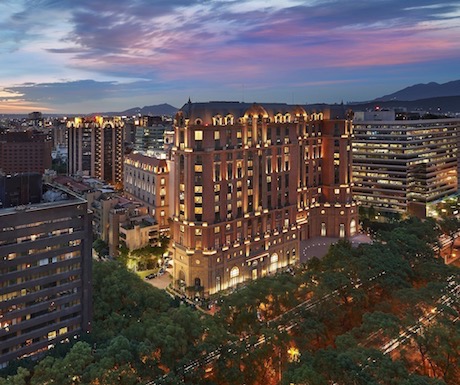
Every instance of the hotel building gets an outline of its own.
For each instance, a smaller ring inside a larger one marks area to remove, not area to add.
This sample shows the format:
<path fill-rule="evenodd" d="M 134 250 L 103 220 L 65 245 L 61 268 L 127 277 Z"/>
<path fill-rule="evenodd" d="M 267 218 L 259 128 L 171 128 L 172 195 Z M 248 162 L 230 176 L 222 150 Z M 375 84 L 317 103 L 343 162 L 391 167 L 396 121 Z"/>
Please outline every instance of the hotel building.
<path fill-rule="evenodd" d="M 140 153 L 132 153 L 125 156 L 124 165 L 124 192 L 126 196 L 134 198 L 145 204 L 149 209 L 151 215 L 154 216 L 162 231 L 169 231 L 169 225 L 168 218 L 170 217 L 169 206 L 170 189 L 169 186 L 169 161 L 165 159 L 159 159 L 155 157 L 147 156 Z"/>
<path fill-rule="evenodd" d="M 121 184 L 123 179 L 123 135 L 124 123 L 122 119 L 118 117 L 108 117 L 76 117 L 67 121 L 68 159 L 68 173 L 71 175 L 85 175 L 97 178 L 105 181 L 114 185 Z"/>
<path fill-rule="evenodd" d="M 51 157 L 52 145 L 52 141 L 48 138 L 47 134 L 34 130 L 28 130 L 26 131 L 11 131 L 0 134 L 0 171 L 6 174 L 27 173 L 36 172 L 42 174 L 47 170 L 51 168 L 52 161 Z"/>
<path fill-rule="evenodd" d="M 187 288 L 201 295 L 207 295 L 274 272 L 281 267 L 296 263 L 299 257 L 300 241 L 321 236 L 346 238 L 355 234 L 357 222 L 357 209 L 352 199 L 351 154 L 352 123 L 343 112 L 328 111 L 309 113 L 302 107 L 283 104 L 254 104 L 231 102 L 189 103 L 176 114 L 174 122 L 175 136 L 172 152 L 174 201 L 172 232 L 174 263 L 174 285 L 183 290 Z"/>
<path fill-rule="evenodd" d="M 40 202 L 32 204 L 0 209 L 0 368 L 15 359 L 29 356 L 48 349 L 59 342 L 66 341 L 91 330 L 92 305 L 91 290 L 91 220 L 86 201 L 63 190 L 44 185 L 45 192 Z"/>
<path fill-rule="evenodd" d="M 353 128 L 355 138 L 353 142 L 353 163 L 354 197 L 364 207 L 372 207 L 379 213 L 406 213 L 425 218 L 428 203 L 456 193 L 458 188 L 457 152 L 458 144 L 457 136 L 460 129 L 460 121 L 455 119 L 439 119 L 395 120 L 395 111 L 375 111 L 371 112 L 355 112 Z"/>

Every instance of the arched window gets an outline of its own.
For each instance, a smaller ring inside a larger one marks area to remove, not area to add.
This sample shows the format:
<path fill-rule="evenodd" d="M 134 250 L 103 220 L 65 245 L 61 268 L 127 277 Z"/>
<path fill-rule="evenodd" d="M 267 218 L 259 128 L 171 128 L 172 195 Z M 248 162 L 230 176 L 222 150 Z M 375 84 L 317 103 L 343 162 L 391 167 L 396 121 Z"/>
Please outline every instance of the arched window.
<path fill-rule="evenodd" d="M 196 287 L 200 287 L 201 285 L 201 281 L 199 277 L 196 277 L 194 280 L 194 286 Z"/>
<path fill-rule="evenodd" d="M 185 274 L 183 270 L 181 270 L 180 269 L 179 274 L 178 284 L 180 288 L 184 288 L 186 285 Z"/>
<path fill-rule="evenodd" d="M 350 223 L 350 236 L 354 236 L 356 233 L 356 222 L 353 218 Z"/>
<path fill-rule="evenodd" d="M 217 115 L 212 118 L 213 122 L 214 127 L 216 125 L 222 125 L 222 117 L 219 115 Z"/>
<path fill-rule="evenodd" d="M 276 271 L 278 268 L 278 264 L 279 258 L 277 253 L 274 253 L 270 258 L 270 262 L 269 271 L 272 272 L 276 272 Z"/>
<path fill-rule="evenodd" d="M 322 224 L 321 222 L 321 236 L 326 236 L 327 234 L 326 225 L 327 224 L 323 222 Z"/>
<path fill-rule="evenodd" d="M 224 123 L 227 125 L 233 125 L 234 123 L 234 119 L 233 115 L 229 114 L 225 117 Z"/>
<path fill-rule="evenodd" d="M 235 266 L 230 271 L 230 286 L 235 286 L 239 281 L 239 277 L 240 273 L 239 268 Z"/>

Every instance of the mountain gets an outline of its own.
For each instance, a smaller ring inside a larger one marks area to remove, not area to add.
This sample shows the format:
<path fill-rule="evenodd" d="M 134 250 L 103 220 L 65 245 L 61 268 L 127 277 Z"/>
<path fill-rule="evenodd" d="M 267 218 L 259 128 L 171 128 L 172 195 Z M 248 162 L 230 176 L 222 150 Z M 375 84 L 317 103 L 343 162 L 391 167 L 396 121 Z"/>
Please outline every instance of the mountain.
<path fill-rule="evenodd" d="M 153 115 L 157 116 L 164 115 L 173 116 L 178 110 L 178 108 L 165 103 L 159 105 L 145 106 L 141 108 L 137 107 L 126 110 L 119 113 L 122 115 L 130 116 L 138 114 L 145 115 Z"/>
<path fill-rule="evenodd" d="M 408 101 L 413 101 L 423 99 L 452 96 L 460 96 L 460 80 L 456 80 L 441 84 L 435 82 L 431 82 L 426 84 L 418 84 L 410 86 L 391 94 L 375 99 L 375 101 L 389 101 L 393 100 Z"/>
<path fill-rule="evenodd" d="M 425 111 L 435 113 L 460 113 L 460 95 L 458 96 L 450 96 L 421 99 L 408 101 L 390 100 L 388 101 L 376 100 L 368 102 L 354 102 L 347 105 L 355 111 L 373 109 L 377 106 L 381 108 L 405 108 L 409 111 Z"/>
<path fill-rule="evenodd" d="M 169 116 L 173 116 L 179 109 L 166 103 L 162 104 L 149 106 L 131 108 L 123 111 L 113 112 L 100 112 L 89 114 L 92 115 L 96 115 L 119 116 L 132 116 L 140 114 L 141 115 L 145 115 L 160 116 L 164 115 Z"/>

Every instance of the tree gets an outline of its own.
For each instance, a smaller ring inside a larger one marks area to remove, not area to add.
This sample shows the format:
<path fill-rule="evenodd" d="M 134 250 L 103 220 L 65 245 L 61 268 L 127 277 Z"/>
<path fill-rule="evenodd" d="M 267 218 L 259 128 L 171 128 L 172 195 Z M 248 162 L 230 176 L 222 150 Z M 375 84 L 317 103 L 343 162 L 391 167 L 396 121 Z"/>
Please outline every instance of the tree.
<path fill-rule="evenodd" d="M 22 367 L 19 367 L 16 374 L 15 375 L 11 375 L 6 378 L 1 378 L 0 376 L 0 385 L 26 385 L 29 383 L 28 380 L 30 376 L 30 372 L 29 370 Z"/>
<path fill-rule="evenodd" d="M 100 258 L 105 255 L 107 255 L 109 251 L 108 244 L 104 241 L 101 239 L 99 238 L 95 240 L 92 245 L 93 249 L 95 250 L 99 258 Z"/>
<path fill-rule="evenodd" d="M 452 217 L 446 217 L 442 219 L 439 223 L 440 228 L 443 234 L 449 238 L 450 240 L 450 254 L 452 254 L 453 249 L 455 241 L 458 235 L 458 233 L 460 229 L 460 219 L 454 216 L 450 216 Z"/>

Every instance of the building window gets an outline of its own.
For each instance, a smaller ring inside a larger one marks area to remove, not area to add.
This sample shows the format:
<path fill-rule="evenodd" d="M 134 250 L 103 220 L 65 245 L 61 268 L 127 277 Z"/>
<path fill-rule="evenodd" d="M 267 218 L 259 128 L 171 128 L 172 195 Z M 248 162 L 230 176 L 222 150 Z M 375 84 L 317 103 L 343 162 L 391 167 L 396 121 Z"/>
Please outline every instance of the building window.
<path fill-rule="evenodd" d="M 235 266 L 230 271 L 230 286 L 235 286 L 239 281 L 239 277 L 240 273 L 239 268 Z"/>
<path fill-rule="evenodd" d="M 344 238 L 345 236 L 345 226 L 344 224 L 340 224 L 339 231 L 339 236 L 340 238 Z"/>
<path fill-rule="evenodd" d="M 326 225 L 323 221 L 323 223 L 321 223 L 321 236 L 325 237 L 327 233 L 326 230 Z"/>
<path fill-rule="evenodd" d="M 350 236 L 354 236 L 356 232 L 356 222 L 353 218 L 350 223 Z"/>
<path fill-rule="evenodd" d="M 274 253 L 270 258 L 270 264 L 269 271 L 272 272 L 276 272 L 276 271 L 278 268 L 278 262 L 279 258 L 277 253 Z"/>
<path fill-rule="evenodd" d="M 196 141 L 200 141 L 203 140 L 203 131 L 199 130 L 196 130 L 194 133 L 194 137 Z"/>

